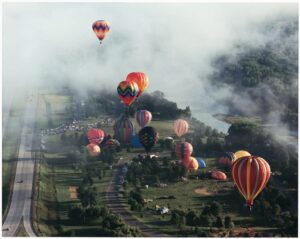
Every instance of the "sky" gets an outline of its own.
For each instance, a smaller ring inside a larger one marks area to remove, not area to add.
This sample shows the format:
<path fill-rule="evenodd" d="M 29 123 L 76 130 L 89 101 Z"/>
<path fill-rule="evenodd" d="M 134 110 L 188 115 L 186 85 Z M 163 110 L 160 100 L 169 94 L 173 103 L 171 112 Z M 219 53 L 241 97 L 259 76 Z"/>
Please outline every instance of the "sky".
<path fill-rule="evenodd" d="M 211 63 L 213 59 L 219 55 L 234 52 L 236 44 L 244 44 L 249 46 L 259 46 L 263 45 L 272 38 L 272 34 L 264 34 L 261 28 L 266 23 L 286 16 L 298 17 L 298 7 L 297 3 L 196 3 L 39 3 L 3 3 L 3 104 L 10 97 L 18 92 L 24 92 L 24 89 L 44 85 L 66 83 L 84 93 L 86 89 L 93 88 L 115 90 L 119 82 L 125 79 L 128 73 L 135 71 L 144 72 L 148 75 L 150 82 L 148 92 L 159 90 L 163 91 L 168 99 L 176 101 L 180 107 L 191 106 L 192 112 L 211 113 L 225 113 L 226 109 L 217 106 L 215 98 L 223 94 L 228 94 L 228 89 L 220 89 L 217 93 L 210 90 L 208 77 L 213 70 Z M 91 26 L 94 20 L 105 19 L 111 23 L 111 31 L 100 46 Z"/>

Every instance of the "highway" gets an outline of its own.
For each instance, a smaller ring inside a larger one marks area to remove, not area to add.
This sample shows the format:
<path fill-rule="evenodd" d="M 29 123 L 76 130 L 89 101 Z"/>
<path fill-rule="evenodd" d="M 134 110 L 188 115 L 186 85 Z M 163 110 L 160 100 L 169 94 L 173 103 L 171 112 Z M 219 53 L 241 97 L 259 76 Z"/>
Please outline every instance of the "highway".
<path fill-rule="evenodd" d="M 2 226 L 2 237 L 11 237 L 15 236 L 18 228 L 22 219 L 23 219 L 24 226 L 28 236 L 33 237 L 37 236 L 32 229 L 31 220 L 32 189 L 33 187 L 34 163 L 31 153 L 33 147 L 32 143 L 33 137 L 35 116 L 37 100 L 37 95 L 33 95 L 32 99 L 28 101 L 25 110 L 23 126 L 22 130 L 17 164 L 14 184 L 13 189 L 12 197 L 9 210 L 4 222 Z"/>

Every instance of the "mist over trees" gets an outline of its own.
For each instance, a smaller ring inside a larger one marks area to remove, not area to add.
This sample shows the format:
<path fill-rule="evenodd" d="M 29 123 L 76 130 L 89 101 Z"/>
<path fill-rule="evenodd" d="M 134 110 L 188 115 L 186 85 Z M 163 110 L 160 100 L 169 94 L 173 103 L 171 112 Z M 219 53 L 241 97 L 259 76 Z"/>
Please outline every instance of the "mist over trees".
<path fill-rule="evenodd" d="M 219 103 L 227 106 L 230 114 L 235 114 L 247 116 L 260 116 L 264 121 L 273 123 L 280 122 L 288 124 L 290 129 L 298 129 L 298 19 L 288 19 L 267 24 L 262 30 L 267 34 L 273 34 L 274 38 L 262 46 L 249 48 L 249 46 L 243 45 L 237 46 L 237 53 L 223 55 L 215 59 L 213 63 L 215 69 L 214 73 L 210 76 L 212 83 L 215 87 L 230 87 L 232 94 L 221 99 Z"/>

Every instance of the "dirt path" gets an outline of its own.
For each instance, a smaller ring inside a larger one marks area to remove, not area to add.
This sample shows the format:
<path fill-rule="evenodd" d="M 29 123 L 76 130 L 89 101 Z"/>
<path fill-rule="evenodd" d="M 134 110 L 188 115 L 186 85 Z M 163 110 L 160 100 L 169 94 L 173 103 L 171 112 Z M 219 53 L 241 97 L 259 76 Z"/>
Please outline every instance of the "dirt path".
<path fill-rule="evenodd" d="M 117 167 L 113 172 L 113 176 L 108 187 L 107 188 L 106 193 L 106 197 L 107 205 L 114 213 L 119 214 L 128 225 L 134 227 L 139 228 L 143 235 L 143 236 L 148 237 L 168 237 L 168 235 L 163 234 L 154 230 L 143 223 L 139 221 L 129 212 L 127 210 L 122 204 L 125 201 L 119 197 L 116 189 L 117 187 L 117 179 L 119 171 L 124 163 L 122 160 L 119 160 Z"/>
<path fill-rule="evenodd" d="M 195 193 L 196 193 L 203 196 L 210 196 L 214 194 L 213 192 L 209 192 L 206 188 L 197 188 L 196 190 L 195 188 Z"/>

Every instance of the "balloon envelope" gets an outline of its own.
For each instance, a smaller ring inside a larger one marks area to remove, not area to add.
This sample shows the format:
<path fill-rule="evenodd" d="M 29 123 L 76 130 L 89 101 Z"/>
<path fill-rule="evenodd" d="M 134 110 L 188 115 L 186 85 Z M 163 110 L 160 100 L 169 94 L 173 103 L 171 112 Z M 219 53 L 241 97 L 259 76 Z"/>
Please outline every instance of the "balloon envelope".
<path fill-rule="evenodd" d="M 87 135 L 89 142 L 95 144 L 100 144 L 103 140 L 105 136 L 105 132 L 103 130 L 95 128 L 91 128 L 93 129 L 88 130 Z"/>
<path fill-rule="evenodd" d="M 151 112 L 150 112 L 146 110 L 139 110 L 138 112 L 137 110 L 136 116 L 136 120 L 138 123 L 142 128 L 146 126 L 147 124 L 151 122 L 152 118 L 152 116 Z"/>
<path fill-rule="evenodd" d="M 99 155 L 101 151 L 99 146 L 95 144 L 88 144 L 87 147 L 88 150 L 90 155 L 94 157 Z"/>
<path fill-rule="evenodd" d="M 131 142 L 132 147 L 136 148 L 140 148 L 144 146 L 140 143 L 139 136 L 138 135 L 134 135 L 133 137 L 132 135 Z"/>
<path fill-rule="evenodd" d="M 201 158 L 197 158 L 198 164 L 200 169 L 201 168 L 206 168 L 206 164 L 204 160 Z"/>
<path fill-rule="evenodd" d="M 247 205 L 252 209 L 253 201 L 264 188 L 269 180 L 271 174 L 271 170 L 269 165 L 263 158 L 255 156 L 246 156 L 236 159 L 233 164 L 231 171 L 234 182 L 238 189 L 245 199 Z"/>
<path fill-rule="evenodd" d="M 238 159 L 239 158 L 247 156 L 251 156 L 251 155 L 248 151 L 242 150 L 238 150 L 240 151 L 236 151 L 234 154 L 235 159 L 234 160 Z"/>
<path fill-rule="evenodd" d="M 190 161 L 187 168 L 189 169 L 187 170 L 193 171 L 197 170 L 199 166 L 198 163 L 198 162 L 194 157 L 190 157 Z"/>
<path fill-rule="evenodd" d="M 211 176 L 213 179 L 222 180 L 226 180 L 227 178 L 226 174 L 220 171 L 213 171 L 211 175 Z"/>
<path fill-rule="evenodd" d="M 175 151 L 176 155 L 179 159 L 186 158 L 190 157 L 193 151 L 193 147 L 190 143 L 186 142 L 181 142 L 177 143 L 175 147 Z"/>
<path fill-rule="evenodd" d="M 151 148 L 155 145 L 158 140 L 158 134 L 154 128 L 149 126 L 146 126 L 140 130 L 138 135 L 139 137 L 140 142 L 144 147 L 146 151 L 150 151 Z"/>
<path fill-rule="evenodd" d="M 234 160 L 235 160 L 235 156 L 233 152 L 225 152 L 219 159 L 218 161 L 220 166 L 223 167 L 225 167 L 230 168 Z"/>
<path fill-rule="evenodd" d="M 110 29 L 110 23 L 108 21 L 102 20 L 98 20 L 93 23 L 92 28 L 93 30 L 100 42 L 101 44 L 101 41 L 105 38 L 108 33 Z"/>
<path fill-rule="evenodd" d="M 148 86 L 149 82 L 148 78 L 146 74 L 142 72 L 132 72 L 128 74 L 126 80 L 128 82 L 135 82 L 138 86 L 139 91 L 137 97 L 138 97 L 145 91 Z"/>
<path fill-rule="evenodd" d="M 180 137 L 188 132 L 189 125 L 188 122 L 182 119 L 179 119 L 174 122 L 173 127 L 174 131 L 178 137 Z"/>
<path fill-rule="evenodd" d="M 123 116 L 121 116 L 115 123 L 113 127 L 115 137 L 120 143 L 125 144 L 129 143 L 134 131 L 134 128 L 132 122 L 127 117 Z"/>
<path fill-rule="evenodd" d="M 118 95 L 122 102 L 124 104 L 128 106 L 132 104 L 135 100 L 138 94 L 139 90 L 137 83 L 131 82 L 121 81 L 123 82 L 120 82 L 117 88 Z"/>

